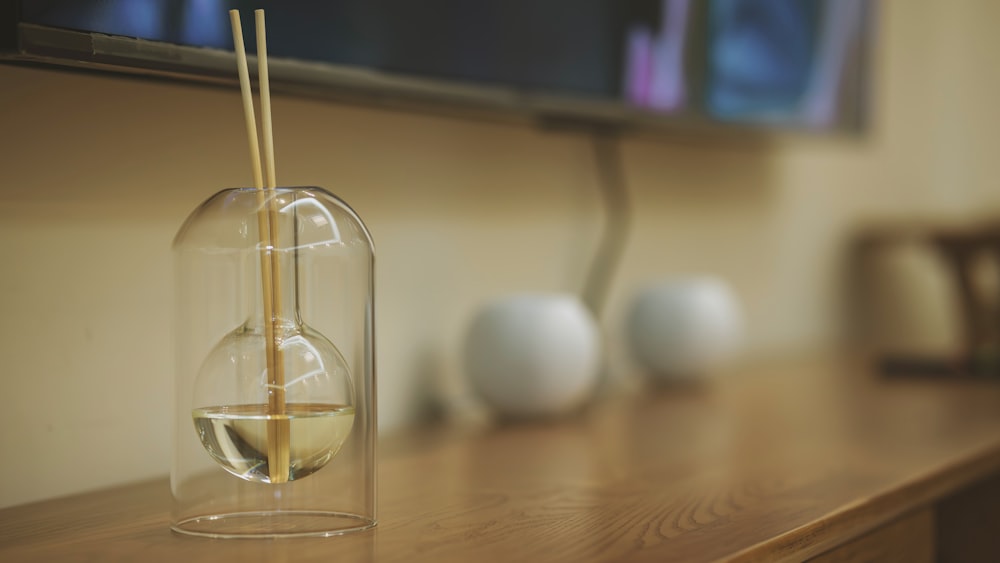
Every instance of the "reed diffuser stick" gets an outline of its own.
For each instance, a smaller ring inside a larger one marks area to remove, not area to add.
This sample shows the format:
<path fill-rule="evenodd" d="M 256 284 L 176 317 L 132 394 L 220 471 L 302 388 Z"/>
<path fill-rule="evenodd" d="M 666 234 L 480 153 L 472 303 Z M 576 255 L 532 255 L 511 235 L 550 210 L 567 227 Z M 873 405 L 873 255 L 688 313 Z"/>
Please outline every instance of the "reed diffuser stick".
<path fill-rule="evenodd" d="M 267 170 L 272 184 L 265 190 L 249 74 L 240 16 L 238 10 L 229 10 L 247 131 L 255 186 L 257 190 L 257 216 L 259 240 L 260 272 L 264 313 L 265 350 L 268 378 L 268 413 L 270 417 L 285 414 L 284 378 L 277 332 L 276 288 L 273 283 L 277 278 L 275 261 L 272 252 L 277 242 L 276 231 L 271 228 L 276 211 L 272 215 L 269 211 L 276 206 L 273 196 L 273 153 Z M 282 483 L 288 481 L 289 451 L 289 437 L 287 419 L 277 419 L 283 423 L 268 424 L 268 466 L 269 482 Z M 271 119 L 268 104 L 268 121 Z"/>
<path fill-rule="evenodd" d="M 271 106 L 270 99 L 265 20 L 263 9 L 256 9 L 255 16 L 257 43 L 258 71 L 261 111 L 261 122 L 263 139 L 265 186 L 272 189 L 276 187 L 276 177 L 274 159 L 274 151 Z"/>
<path fill-rule="evenodd" d="M 256 188 L 263 188 L 263 180 L 255 114 L 254 109 L 247 61 L 239 11 L 235 10 L 229 10 L 237 62 L 237 69 L 240 82 L 245 121 L 248 137 L 254 183 Z"/>
<path fill-rule="evenodd" d="M 272 415 L 286 415 L 286 402 L 283 352 L 278 344 L 277 321 L 284 318 L 284 304 L 281 299 L 282 291 L 282 270 L 280 261 L 272 258 L 271 276 L 273 323 L 275 330 L 274 370 L 270 372 L 269 391 L 269 413 L 273 416 L 269 419 L 268 442 L 269 475 L 272 483 L 284 482 L 289 477 L 290 463 L 290 422 L 285 416 L 277 417 Z M 275 192 L 276 182 L 270 97 L 264 10 L 258 9 L 255 14 L 258 66 L 264 157 L 264 176 L 265 186 L 270 192 L 267 202 L 267 209 L 270 243 L 271 249 L 277 249 L 279 238 L 278 204 Z"/>

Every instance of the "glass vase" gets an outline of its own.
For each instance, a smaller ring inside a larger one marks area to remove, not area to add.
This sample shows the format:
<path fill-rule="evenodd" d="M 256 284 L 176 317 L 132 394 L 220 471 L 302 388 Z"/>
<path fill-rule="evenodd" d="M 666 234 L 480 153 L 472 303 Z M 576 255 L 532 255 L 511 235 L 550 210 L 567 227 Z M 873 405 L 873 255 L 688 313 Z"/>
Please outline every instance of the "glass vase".
<path fill-rule="evenodd" d="M 332 535 L 370 528 L 376 523 L 376 418 L 373 273 L 374 249 L 369 231 L 348 204 L 319 187 L 296 187 L 271 189 L 229 188 L 213 195 L 190 214 L 173 241 L 176 280 L 175 327 L 176 364 L 174 450 L 171 480 L 173 503 L 171 528 L 180 533 L 217 537 L 262 537 Z"/>

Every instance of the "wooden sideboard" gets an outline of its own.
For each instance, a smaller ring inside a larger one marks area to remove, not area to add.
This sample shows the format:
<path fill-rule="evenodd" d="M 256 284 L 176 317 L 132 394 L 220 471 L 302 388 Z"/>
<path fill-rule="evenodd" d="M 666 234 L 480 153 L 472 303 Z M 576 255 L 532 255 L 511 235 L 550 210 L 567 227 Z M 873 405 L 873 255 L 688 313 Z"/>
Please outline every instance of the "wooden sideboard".
<path fill-rule="evenodd" d="M 0 561 L 136 561 L 140 562 L 265 561 L 468 561 L 762 561 L 1000 561 L 1000 382 L 876 376 L 861 360 L 797 361 L 744 370 L 702 387 L 648 388 L 605 396 L 579 415 L 563 420 L 473 428 L 425 427 L 384 439 L 380 453 L 379 526 L 373 531 L 340 537 L 281 540 L 212 540 L 177 535 L 168 530 L 169 490 L 165 479 L 0 510 Z"/>

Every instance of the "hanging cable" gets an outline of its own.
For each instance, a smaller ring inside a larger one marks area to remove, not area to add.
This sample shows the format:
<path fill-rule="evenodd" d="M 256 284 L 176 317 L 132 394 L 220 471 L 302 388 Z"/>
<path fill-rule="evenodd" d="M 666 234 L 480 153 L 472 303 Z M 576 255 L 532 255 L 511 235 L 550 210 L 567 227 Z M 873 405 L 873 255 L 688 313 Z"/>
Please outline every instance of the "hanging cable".
<path fill-rule="evenodd" d="M 582 290 L 582 300 L 598 319 L 606 303 L 611 284 L 622 260 L 631 227 L 632 215 L 624 174 L 624 167 L 618 135 L 612 132 L 595 132 L 592 137 L 598 180 L 606 222 Z"/>

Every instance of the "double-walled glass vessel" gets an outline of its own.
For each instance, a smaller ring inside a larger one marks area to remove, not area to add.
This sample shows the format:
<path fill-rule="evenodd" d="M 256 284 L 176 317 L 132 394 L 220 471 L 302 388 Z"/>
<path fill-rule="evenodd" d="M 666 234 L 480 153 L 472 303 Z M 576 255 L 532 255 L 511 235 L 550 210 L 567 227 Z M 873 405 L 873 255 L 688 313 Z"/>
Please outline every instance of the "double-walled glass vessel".
<path fill-rule="evenodd" d="M 174 449 L 171 483 L 173 501 L 172 528 L 178 532 L 216 537 L 331 535 L 369 528 L 376 523 L 376 421 L 373 276 L 374 250 L 370 233 L 355 212 L 342 201 L 319 187 L 228 189 L 215 194 L 192 212 L 173 241 L 176 281 L 175 327 L 176 367 Z"/>

